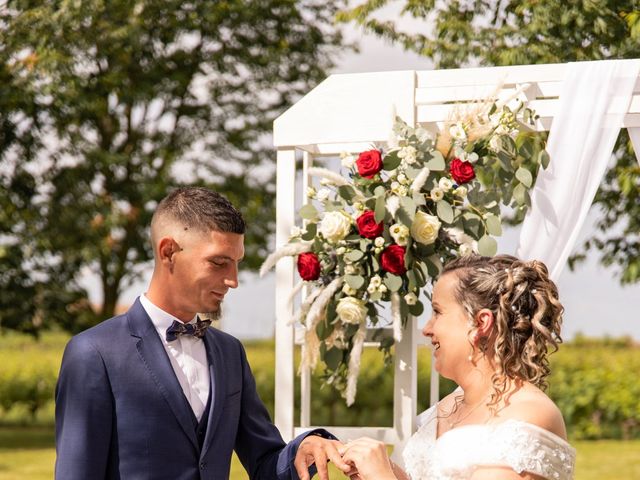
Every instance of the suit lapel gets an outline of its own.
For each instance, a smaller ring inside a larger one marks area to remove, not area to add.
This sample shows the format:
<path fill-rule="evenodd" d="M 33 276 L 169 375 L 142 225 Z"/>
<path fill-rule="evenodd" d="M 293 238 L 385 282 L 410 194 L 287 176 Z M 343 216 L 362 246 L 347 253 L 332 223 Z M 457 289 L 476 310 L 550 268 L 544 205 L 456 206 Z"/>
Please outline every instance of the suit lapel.
<path fill-rule="evenodd" d="M 129 322 L 132 335 L 139 338 L 136 345 L 140 357 L 161 394 L 169 406 L 185 433 L 197 449 L 198 447 L 197 437 L 193 424 L 193 414 L 185 398 L 180 385 L 176 377 L 163 344 L 146 312 L 137 299 L 129 313 Z"/>
<path fill-rule="evenodd" d="M 209 448 L 215 431 L 220 420 L 226 396 L 226 390 L 225 373 L 223 367 L 223 358 L 215 340 L 215 334 L 210 328 L 206 333 L 204 339 L 209 362 L 210 383 L 213 396 L 210 407 L 207 428 L 201 456 L 204 456 Z"/>

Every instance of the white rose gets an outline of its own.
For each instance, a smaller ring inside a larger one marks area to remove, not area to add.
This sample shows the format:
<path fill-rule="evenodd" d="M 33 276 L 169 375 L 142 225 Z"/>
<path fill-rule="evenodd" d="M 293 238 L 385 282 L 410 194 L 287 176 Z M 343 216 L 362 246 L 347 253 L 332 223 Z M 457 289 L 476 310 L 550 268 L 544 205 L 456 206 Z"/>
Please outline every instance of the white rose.
<path fill-rule="evenodd" d="M 391 236 L 398 245 L 404 246 L 407 242 L 407 238 L 409 234 L 409 229 L 405 225 L 396 223 L 390 227 L 389 231 Z M 403 243 L 400 242 L 405 242 Z"/>
<path fill-rule="evenodd" d="M 440 179 L 438 184 L 439 188 L 445 192 L 449 191 L 453 186 L 453 182 L 448 178 L 444 177 Z"/>
<path fill-rule="evenodd" d="M 343 323 L 352 324 L 358 324 L 364 321 L 366 317 L 367 311 L 362 300 L 349 296 L 350 297 L 345 297 L 339 300 L 336 310 L 337 315 Z"/>
<path fill-rule="evenodd" d="M 317 200 L 322 201 L 324 201 L 328 199 L 331 192 L 330 190 L 326 188 L 322 188 L 322 189 L 318 191 L 317 196 Z"/>
<path fill-rule="evenodd" d="M 417 211 L 415 215 L 414 221 L 411 227 L 411 236 L 418 242 L 427 245 L 434 243 L 438 235 L 441 224 L 437 217 L 420 211 Z"/>
<path fill-rule="evenodd" d="M 336 242 L 343 239 L 348 234 L 351 227 L 351 220 L 349 216 L 340 211 L 326 212 L 320 224 L 320 232 L 325 238 L 331 242 Z"/>
<path fill-rule="evenodd" d="M 444 195 L 444 194 L 443 190 L 437 187 L 431 190 L 430 195 L 432 200 L 436 202 L 437 202 L 443 199 Z"/>
<path fill-rule="evenodd" d="M 408 294 L 404 296 L 404 299 L 408 306 L 409 305 L 414 305 L 416 304 L 418 300 L 417 296 L 413 293 L 408 293 Z"/>

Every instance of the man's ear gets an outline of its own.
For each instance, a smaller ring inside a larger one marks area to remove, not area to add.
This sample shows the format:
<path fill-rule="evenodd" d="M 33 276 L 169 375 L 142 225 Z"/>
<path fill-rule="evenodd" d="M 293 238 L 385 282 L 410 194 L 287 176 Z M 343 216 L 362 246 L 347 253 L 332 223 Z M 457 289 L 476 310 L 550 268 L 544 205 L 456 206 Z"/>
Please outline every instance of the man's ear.
<path fill-rule="evenodd" d="M 158 254 L 160 262 L 164 264 L 173 264 L 173 255 L 177 252 L 181 250 L 180 248 L 173 238 L 169 237 L 164 237 L 160 239 L 158 246 Z"/>
<path fill-rule="evenodd" d="M 477 341 L 482 338 L 486 338 L 490 337 L 493 329 L 494 323 L 494 316 L 491 310 L 485 308 L 478 311 L 475 316 L 476 328 L 476 336 L 475 340 Z"/>

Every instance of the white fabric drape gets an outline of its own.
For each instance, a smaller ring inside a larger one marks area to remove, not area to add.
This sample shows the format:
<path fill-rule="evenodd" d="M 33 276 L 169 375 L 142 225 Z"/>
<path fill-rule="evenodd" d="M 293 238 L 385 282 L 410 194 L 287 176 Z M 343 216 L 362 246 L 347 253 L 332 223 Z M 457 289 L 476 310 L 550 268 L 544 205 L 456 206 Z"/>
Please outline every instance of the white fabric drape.
<path fill-rule="evenodd" d="M 634 86 L 640 71 L 640 60 L 610 60 L 612 61 L 582 62 L 569 64 L 560 94 L 560 106 L 551 126 L 547 148 L 551 159 L 549 167 L 545 170 L 541 170 L 532 193 L 532 207 L 525 218 L 516 255 L 524 260 L 537 259 L 546 263 L 553 279 L 557 280 L 576 241 L 608 163 L 625 114 L 628 110 Z"/>

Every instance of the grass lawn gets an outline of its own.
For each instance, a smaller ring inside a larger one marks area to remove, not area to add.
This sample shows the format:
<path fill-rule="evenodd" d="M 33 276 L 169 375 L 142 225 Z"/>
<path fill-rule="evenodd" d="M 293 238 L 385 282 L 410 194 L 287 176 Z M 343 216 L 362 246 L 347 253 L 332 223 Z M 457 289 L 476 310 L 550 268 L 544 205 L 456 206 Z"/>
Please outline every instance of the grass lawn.
<path fill-rule="evenodd" d="M 0 480 L 50 480 L 53 476 L 53 466 L 55 459 L 53 428 L 43 427 L 25 428 L 17 427 L 0 427 Z M 575 480 L 601 480 L 640 479 L 640 440 L 633 441 L 579 441 L 573 443 L 578 451 L 576 474 Z M 231 474 L 231 480 L 244 480 L 248 478 L 235 456 Z M 333 469 L 330 478 L 335 479 L 345 478 Z"/>

